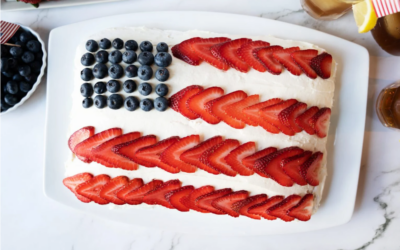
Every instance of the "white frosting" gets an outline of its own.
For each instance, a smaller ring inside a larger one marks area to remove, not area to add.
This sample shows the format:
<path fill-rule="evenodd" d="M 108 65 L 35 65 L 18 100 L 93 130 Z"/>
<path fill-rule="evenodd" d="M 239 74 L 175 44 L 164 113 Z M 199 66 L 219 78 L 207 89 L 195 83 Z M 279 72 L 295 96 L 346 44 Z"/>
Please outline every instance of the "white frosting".
<path fill-rule="evenodd" d="M 258 175 L 229 177 L 225 175 L 212 175 L 200 169 L 194 173 L 185 173 L 171 174 L 158 168 L 148 168 L 140 166 L 137 171 L 128 171 L 120 169 L 108 168 L 94 162 L 89 164 L 83 163 L 72 154 L 66 163 L 66 177 L 83 172 L 89 172 L 95 175 L 102 174 L 107 174 L 113 177 L 124 175 L 130 178 L 139 177 L 147 182 L 153 179 L 159 179 L 163 180 L 178 179 L 182 181 L 182 185 L 191 185 L 198 187 L 205 185 L 213 185 L 217 189 L 231 187 L 234 191 L 241 190 L 248 190 L 252 195 L 264 193 L 270 196 L 277 195 L 305 194 L 311 192 L 315 195 L 316 205 L 320 201 L 326 176 L 326 138 L 322 139 L 302 132 L 290 137 L 283 134 L 270 134 L 260 127 L 247 126 L 240 130 L 232 128 L 222 122 L 216 125 L 211 125 L 199 119 L 191 121 L 170 108 L 164 112 L 157 111 L 145 112 L 139 109 L 133 112 L 129 112 L 125 109 L 113 110 L 108 108 L 100 109 L 94 107 L 87 109 L 82 108 L 82 97 L 79 90 L 81 85 L 84 81 L 80 79 L 80 71 L 84 68 L 80 61 L 81 56 L 86 53 L 85 42 L 89 39 L 99 40 L 103 38 L 113 39 L 120 38 L 125 41 L 133 39 L 139 43 L 145 40 L 150 41 L 154 47 L 153 54 L 157 53 L 155 47 L 158 42 L 166 42 L 170 48 L 184 40 L 193 37 L 213 37 L 222 36 L 234 39 L 244 36 L 221 34 L 194 30 L 185 32 L 166 30 L 151 29 L 142 27 L 134 28 L 110 28 L 82 40 L 76 54 L 75 65 L 75 86 L 72 94 L 73 102 L 68 137 L 75 131 L 85 126 L 94 126 L 97 132 L 114 127 L 120 127 L 125 132 L 140 131 L 143 135 L 154 134 L 161 140 L 173 136 L 185 136 L 193 134 L 199 134 L 203 140 L 218 135 L 228 138 L 236 139 L 243 143 L 250 141 L 256 142 L 258 150 L 268 147 L 282 148 L 292 146 L 299 146 L 305 150 L 320 151 L 324 153 L 324 157 L 320 177 L 320 185 L 316 187 L 295 185 L 291 187 L 283 187 L 271 179 L 263 178 Z M 325 80 L 319 78 L 313 80 L 304 75 L 294 76 L 286 70 L 280 75 L 259 72 L 253 69 L 245 74 L 231 68 L 225 72 L 217 69 L 204 62 L 199 66 L 192 66 L 174 57 L 172 63 L 168 68 L 171 76 L 166 83 L 169 88 L 168 97 L 189 85 L 201 85 L 205 87 L 220 86 L 227 93 L 238 90 L 244 90 L 248 95 L 259 94 L 261 102 L 272 98 L 288 99 L 293 98 L 305 103 L 309 106 L 332 107 L 336 66 L 335 62 L 331 78 Z M 269 36 L 252 36 L 251 39 L 268 41 L 273 45 L 288 47 L 298 46 L 302 49 L 317 49 L 320 53 L 323 49 L 308 43 L 288 40 L 284 40 Z M 131 94 L 127 94 L 121 90 L 119 94 L 125 96 L 132 95 L 142 99 L 137 90 Z M 100 80 L 106 82 L 112 78 L 107 77 L 101 80 L 97 79 L 90 81 L 93 85 Z M 154 88 L 159 82 L 153 77 L 149 82 Z M 154 91 L 148 97 L 154 100 L 157 96 Z M 138 84 L 143 81 L 136 77 L 132 79 Z M 158 66 L 152 65 L 154 73 Z M 121 85 L 127 78 L 120 79 Z M 319 207 L 315 205 L 314 211 Z M 133 64 L 140 66 L 137 62 Z"/>

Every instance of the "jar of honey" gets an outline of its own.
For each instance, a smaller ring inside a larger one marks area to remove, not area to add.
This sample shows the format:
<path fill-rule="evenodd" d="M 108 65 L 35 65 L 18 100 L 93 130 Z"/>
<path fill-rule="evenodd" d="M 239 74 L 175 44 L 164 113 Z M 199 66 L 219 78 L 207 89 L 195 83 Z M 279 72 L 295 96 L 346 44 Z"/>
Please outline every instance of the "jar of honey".
<path fill-rule="evenodd" d="M 378 97 L 376 104 L 376 111 L 379 119 L 383 125 L 387 127 L 400 129 L 400 80 L 398 82 L 390 85 L 382 90 Z"/>

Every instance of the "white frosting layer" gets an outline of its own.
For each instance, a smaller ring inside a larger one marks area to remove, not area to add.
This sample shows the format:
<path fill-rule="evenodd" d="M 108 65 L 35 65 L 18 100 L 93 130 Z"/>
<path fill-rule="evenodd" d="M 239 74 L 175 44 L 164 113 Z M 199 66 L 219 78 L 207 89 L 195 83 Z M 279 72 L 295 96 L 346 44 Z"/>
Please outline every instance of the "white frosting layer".
<path fill-rule="evenodd" d="M 243 143 L 250 141 L 256 142 L 258 150 L 268 147 L 282 148 L 292 146 L 299 146 L 305 150 L 320 151 L 324 153 L 324 157 L 320 177 L 320 185 L 316 187 L 295 185 L 291 187 L 284 187 L 271 180 L 258 175 L 229 177 L 225 175 L 212 175 L 200 169 L 194 173 L 185 173 L 171 174 L 158 168 L 148 168 L 140 166 L 137 171 L 130 171 L 108 168 L 93 162 L 88 164 L 82 162 L 71 154 L 71 158 L 66 162 L 66 177 L 83 172 L 89 172 L 95 175 L 100 174 L 107 174 L 113 177 L 124 174 L 130 178 L 139 177 L 147 182 L 153 179 L 159 179 L 163 180 L 178 179 L 182 181 L 182 185 L 193 185 L 197 187 L 205 185 L 213 185 L 216 189 L 231 187 L 234 191 L 241 190 L 248 190 L 252 195 L 264 193 L 270 196 L 277 195 L 305 194 L 311 192 L 316 196 L 316 204 L 319 204 L 326 176 L 326 138 L 322 139 L 302 132 L 290 137 L 283 134 L 270 134 L 260 127 L 247 126 L 240 130 L 232 128 L 222 122 L 216 125 L 209 124 L 199 119 L 192 121 L 171 109 L 164 112 L 157 111 L 145 112 L 139 109 L 133 112 L 129 112 L 125 109 L 113 110 L 108 108 L 100 109 L 94 107 L 87 109 L 82 108 L 82 97 L 79 90 L 83 82 L 80 78 L 80 71 L 84 68 L 80 61 L 81 56 L 86 53 L 85 42 L 89 39 L 99 40 L 103 38 L 113 39 L 120 38 L 125 41 L 133 39 L 139 43 L 145 40 L 150 41 L 154 46 L 153 54 L 157 54 L 155 47 L 158 42 L 166 42 L 170 47 L 184 40 L 193 37 L 213 37 L 222 36 L 234 39 L 242 36 L 215 33 L 195 30 L 186 32 L 152 29 L 141 27 L 137 28 L 115 28 L 106 30 L 82 40 L 76 54 L 75 65 L 75 86 L 72 94 L 73 102 L 68 137 L 75 131 L 85 126 L 94 126 L 97 132 L 114 127 L 120 127 L 125 132 L 140 131 L 143 135 L 154 134 L 161 140 L 173 136 L 185 136 L 193 134 L 199 134 L 203 140 L 218 135 L 228 138 L 236 139 Z M 168 68 L 171 76 L 166 83 L 169 87 L 168 97 L 189 85 L 201 85 L 205 87 L 216 86 L 222 87 L 226 93 L 238 90 L 244 90 L 248 95 L 259 94 L 262 101 L 272 98 L 288 99 L 293 98 L 305 103 L 309 106 L 332 107 L 336 64 L 330 79 L 324 80 L 320 78 L 313 80 L 304 75 L 294 76 L 286 70 L 280 75 L 259 72 L 253 69 L 245 74 L 231 68 L 225 72 L 217 69 L 204 62 L 199 66 L 192 66 L 174 57 L 172 63 Z M 324 50 L 312 44 L 296 41 L 284 40 L 269 36 L 254 36 L 250 39 L 267 41 L 274 45 L 289 47 L 298 46 L 302 49 L 311 49 Z M 124 96 L 132 95 L 142 99 L 138 91 L 128 95 L 122 90 L 118 93 Z M 93 85 L 98 81 L 106 82 L 112 78 L 107 77 L 101 80 L 97 79 L 90 81 Z M 153 77 L 149 82 L 154 88 L 159 82 Z M 154 99 L 158 96 L 154 92 L 147 97 Z M 143 81 L 136 77 L 132 79 L 138 84 Z M 152 65 L 154 73 L 158 66 Z M 121 85 L 127 78 L 120 79 Z M 314 207 L 315 212 L 318 206 Z M 125 64 L 121 63 L 125 69 Z"/>

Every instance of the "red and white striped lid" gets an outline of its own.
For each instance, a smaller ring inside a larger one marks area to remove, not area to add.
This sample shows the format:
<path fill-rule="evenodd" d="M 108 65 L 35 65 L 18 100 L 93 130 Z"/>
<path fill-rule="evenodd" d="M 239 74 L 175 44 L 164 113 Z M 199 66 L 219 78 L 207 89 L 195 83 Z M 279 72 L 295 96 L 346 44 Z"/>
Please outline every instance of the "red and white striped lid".
<path fill-rule="evenodd" d="M 400 12 L 400 0 L 372 0 L 372 3 L 374 7 L 375 12 L 378 18 L 379 17 L 380 17 L 388 15 L 395 13 Z"/>
<path fill-rule="evenodd" d="M 7 43 L 12 36 L 16 33 L 20 26 L 16 24 L 11 23 L 1 20 L 0 27 L 0 34 L 1 44 Z"/>

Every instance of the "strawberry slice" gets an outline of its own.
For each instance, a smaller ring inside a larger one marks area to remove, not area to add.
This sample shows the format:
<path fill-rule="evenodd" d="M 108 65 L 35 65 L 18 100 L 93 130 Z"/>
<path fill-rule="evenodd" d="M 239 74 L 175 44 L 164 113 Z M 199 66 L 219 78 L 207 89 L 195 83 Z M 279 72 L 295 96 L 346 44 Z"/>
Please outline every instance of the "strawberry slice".
<path fill-rule="evenodd" d="M 322 138 L 326 137 L 328 132 L 329 122 L 331 114 L 331 109 L 329 108 L 322 108 L 310 118 L 308 122 L 311 127 L 315 130 L 317 136 L 321 138 Z"/>
<path fill-rule="evenodd" d="M 295 118 L 295 123 L 301 128 L 309 134 L 314 136 L 315 132 L 314 128 L 310 126 L 309 122 L 310 118 L 314 116 L 319 110 L 319 108 L 315 106 L 314 106 L 312 107 L 311 107 L 302 114 Z"/>
<path fill-rule="evenodd" d="M 134 178 L 125 185 L 125 187 L 118 191 L 117 194 L 116 194 L 119 199 L 131 205 L 136 205 L 142 203 L 142 201 L 134 200 L 136 199 L 131 200 L 128 195 L 133 191 L 143 186 L 144 184 L 142 179 L 140 178 Z"/>
<path fill-rule="evenodd" d="M 89 180 L 78 185 L 75 189 L 78 194 L 83 196 L 93 201 L 98 204 L 102 205 L 107 204 L 110 202 L 100 197 L 100 192 L 104 185 L 108 183 L 110 181 L 110 177 L 108 175 L 102 174 L 92 178 Z"/>
<path fill-rule="evenodd" d="M 319 184 L 319 174 L 323 157 L 323 153 L 319 152 L 316 152 L 305 162 L 300 166 L 301 172 L 301 173 L 304 178 L 310 185 L 314 186 L 318 186 Z"/>
<path fill-rule="evenodd" d="M 224 43 L 219 49 L 220 54 L 226 61 L 231 67 L 241 72 L 246 73 L 249 71 L 249 65 L 239 57 L 238 53 L 238 49 L 243 45 L 252 41 L 251 39 L 243 38 L 239 39 L 236 39 L 229 42 Z"/>
<path fill-rule="evenodd" d="M 269 197 L 265 194 L 260 194 L 258 195 L 252 196 L 245 199 L 237 202 L 232 205 L 232 209 L 241 215 L 247 216 L 248 217 L 254 219 L 260 220 L 261 218 L 259 215 L 255 214 L 250 214 L 248 211 L 249 208 L 257 204 L 259 204 L 267 200 L 268 198 Z"/>
<path fill-rule="evenodd" d="M 172 51 L 173 56 L 181 60 L 183 60 L 183 56 L 179 49 L 179 44 L 174 45 L 171 49 L 171 53 Z"/>
<path fill-rule="evenodd" d="M 217 98 L 221 97 L 224 93 L 223 89 L 219 87 L 210 87 L 193 96 L 188 99 L 187 104 L 189 109 L 193 112 L 199 116 L 205 121 L 208 123 L 212 124 L 216 124 L 220 122 L 220 119 L 219 119 L 213 114 L 209 112 L 205 109 L 205 104 L 210 101 Z"/>
<path fill-rule="evenodd" d="M 125 176 L 119 176 L 112 179 L 107 183 L 103 186 L 99 194 L 101 198 L 102 198 L 117 205 L 121 205 L 125 204 L 125 202 L 117 197 L 117 193 L 121 190 L 129 183 L 129 179 Z"/>
<path fill-rule="evenodd" d="M 148 146 L 153 145 L 157 142 L 156 136 L 152 135 L 146 135 L 148 136 L 143 136 L 136 139 L 135 140 L 120 144 L 113 147 L 112 146 L 112 151 L 117 154 L 122 156 L 140 165 L 147 167 L 155 167 L 155 164 L 145 161 L 142 160 L 136 156 L 136 152 L 140 149 Z"/>
<path fill-rule="evenodd" d="M 314 202 L 314 198 L 312 194 L 306 194 L 300 201 L 298 204 L 288 210 L 287 215 L 288 215 L 302 221 L 307 221 L 311 218 Z"/>
<path fill-rule="evenodd" d="M 245 157 L 242 161 L 243 165 L 252 170 L 261 176 L 269 178 L 269 177 L 262 172 L 258 171 L 259 170 L 254 167 L 256 161 L 260 159 L 277 151 L 277 149 L 273 147 L 268 147 L 249 156 Z"/>
<path fill-rule="evenodd" d="M 230 68 L 228 64 L 225 61 L 221 60 L 217 59 L 219 58 L 213 56 L 211 52 L 211 46 L 226 42 L 231 40 L 231 39 L 224 37 L 216 37 L 214 38 L 209 38 L 205 39 L 201 38 L 196 39 L 191 43 L 191 47 L 192 49 L 200 58 L 216 68 L 226 71 Z"/>
<path fill-rule="evenodd" d="M 323 53 L 313 58 L 310 63 L 311 67 L 316 73 L 319 76 L 324 79 L 326 79 L 330 78 L 331 74 L 332 62 L 332 56 L 329 54 L 325 52 L 323 52 Z"/>
<path fill-rule="evenodd" d="M 249 192 L 244 190 L 240 190 L 215 199 L 211 204 L 213 207 L 222 211 L 233 217 L 239 217 L 239 213 L 233 210 L 233 204 L 239 201 L 241 201 L 245 199 L 249 196 Z"/>
<path fill-rule="evenodd" d="M 118 128 L 112 128 L 107 130 L 106 130 L 96 134 L 81 142 L 76 145 L 74 149 L 76 155 L 91 160 L 90 158 L 92 154 L 91 150 L 101 144 L 113 138 L 121 135 L 122 133 L 122 129 Z"/>
<path fill-rule="evenodd" d="M 86 126 L 88 127 L 84 127 L 74 132 L 70 137 L 68 141 L 68 145 L 70 149 L 73 153 L 75 153 L 74 149 L 77 144 L 81 142 L 94 135 L 95 128 L 91 126 Z M 89 163 L 91 162 L 91 160 L 85 157 L 79 156 L 77 156 L 78 158 L 84 162 Z"/>
<path fill-rule="evenodd" d="M 265 108 L 261 109 L 260 114 L 265 120 L 275 126 L 283 133 L 287 135 L 292 136 L 295 134 L 294 132 L 291 128 L 284 125 L 280 122 L 279 117 L 278 117 L 280 112 L 298 102 L 294 99 L 290 99 L 285 101 L 284 101 L 274 105 L 269 106 Z"/>
<path fill-rule="evenodd" d="M 284 49 L 280 46 L 270 46 L 270 47 L 255 49 L 253 52 L 254 57 L 261 61 L 264 66 L 268 72 L 275 75 L 279 75 L 282 73 L 283 67 L 273 56 L 274 51 L 275 52 L 281 51 Z"/>
<path fill-rule="evenodd" d="M 280 132 L 280 130 L 276 127 L 262 118 L 259 113 L 260 113 L 261 109 L 277 104 L 283 101 L 279 98 L 273 98 L 275 99 L 270 99 L 266 101 L 255 104 L 250 106 L 243 109 L 243 114 L 249 119 L 256 124 L 262 127 L 269 132 L 272 133 L 276 134 Z"/>
<path fill-rule="evenodd" d="M 172 191 L 171 191 L 165 195 L 167 201 L 176 209 L 182 212 L 187 212 L 189 211 L 189 207 L 187 207 L 182 203 L 182 199 L 188 196 L 194 189 L 194 187 L 190 185 L 191 186 L 185 186 Z"/>
<path fill-rule="evenodd" d="M 161 161 L 167 164 L 179 169 L 184 172 L 191 173 L 195 172 L 197 169 L 196 167 L 181 160 L 180 157 L 183 152 L 194 147 L 200 142 L 200 138 L 199 135 L 192 135 L 185 137 L 174 143 L 169 146 L 165 151 L 161 153 L 160 158 Z"/>
<path fill-rule="evenodd" d="M 270 177 L 283 186 L 291 187 L 294 183 L 290 177 L 285 174 L 281 167 L 281 161 L 286 158 L 291 157 L 303 153 L 304 150 L 298 147 L 289 147 L 279 150 L 256 161 L 254 165 L 254 168 Z"/>
<path fill-rule="evenodd" d="M 284 200 L 277 204 L 267 209 L 267 214 L 277 217 L 285 221 L 286 222 L 292 221 L 295 219 L 287 214 L 289 209 L 297 205 L 301 199 L 301 196 L 297 195 L 291 195 L 287 197 Z"/>
<path fill-rule="evenodd" d="M 264 41 L 256 40 L 258 41 L 253 41 L 245 44 L 240 47 L 238 51 L 238 54 L 242 60 L 246 61 L 245 62 L 256 70 L 260 72 L 265 72 L 266 68 L 264 64 L 256 57 L 254 57 L 254 51 L 257 49 L 270 46 L 270 43 Z"/>
<path fill-rule="evenodd" d="M 198 65 L 202 62 L 201 58 L 192 50 L 191 43 L 192 43 L 198 39 L 199 39 L 199 37 L 195 37 L 190 39 L 189 39 L 182 42 L 178 45 L 178 49 L 179 53 L 178 53 L 175 51 L 174 57 L 176 53 L 180 55 L 175 57 L 182 60 L 191 65 L 197 66 Z"/>
<path fill-rule="evenodd" d="M 76 192 L 76 187 L 81 184 L 93 178 L 93 175 L 89 173 L 81 173 L 65 178 L 64 177 L 63 184 L 71 191 L 72 191 L 79 200 L 85 203 L 88 203 L 92 200 L 86 197 L 81 195 Z"/>
<path fill-rule="evenodd" d="M 228 115 L 249 125 L 253 126 L 257 126 L 258 124 L 248 117 L 243 113 L 243 109 L 244 109 L 257 103 L 259 103 L 259 95 L 252 95 L 242 100 L 226 106 L 225 110 Z"/>
<path fill-rule="evenodd" d="M 317 76 L 316 72 L 311 68 L 311 61 L 314 57 L 318 55 L 318 51 L 313 49 L 308 49 L 306 50 L 302 50 L 293 52 L 291 55 L 292 58 L 295 62 L 308 77 L 314 80 Z"/>
<path fill-rule="evenodd" d="M 208 166 L 217 170 L 220 172 L 229 176 L 236 176 L 237 172 L 233 170 L 231 166 L 226 163 L 225 158 L 232 150 L 236 148 L 240 145 L 239 141 L 232 139 L 226 139 L 226 140 L 220 143 L 209 149 L 202 154 L 200 158 L 200 161 Z"/>
<path fill-rule="evenodd" d="M 166 198 L 166 194 L 181 187 L 181 183 L 179 180 L 175 179 L 176 180 L 171 180 L 164 183 L 153 190 L 144 195 L 143 200 L 146 204 L 153 205 L 159 205 L 163 206 L 167 208 L 173 209 L 174 207 L 168 202 Z"/>
<path fill-rule="evenodd" d="M 291 106 L 281 111 L 278 116 L 279 120 L 284 126 L 289 127 L 296 133 L 300 133 L 303 129 L 297 125 L 295 121 L 296 118 L 303 113 L 307 108 L 307 104 L 301 102 L 297 102 Z"/>
<path fill-rule="evenodd" d="M 151 163 L 168 172 L 172 173 L 176 173 L 180 172 L 180 169 L 172 166 L 161 161 L 160 156 L 169 146 L 181 139 L 177 136 L 173 136 L 164 140 L 158 142 L 158 143 L 139 149 L 136 153 L 136 157 L 141 160 L 147 162 Z"/>
<path fill-rule="evenodd" d="M 193 210 L 203 213 L 209 213 L 209 211 L 201 208 L 197 206 L 195 202 L 197 198 L 210 193 L 214 191 L 214 188 L 215 187 L 207 185 L 209 186 L 203 186 L 194 190 L 187 196 L 182 198 L 181 201 L 185 206 Z"/>
<path fill-rule="evenodd" d="M 231 166 L 233 170 L 237 172 L 239 174 L 245 176 L 249 176 L 255 173 L 254 172 L 251 168 L 246 167 L 242 162 L 244 158 L 253 154 L 256 152 L 256 146 L 255 142 L 248 142 L 239 146 L 235 149 L 230 152 L 225 158 L 226 163 Z"/>
<path fill-rule="evenodd" d="M 276 218 L 277 217 L 267 214 L 267 209 L 281 202 L 284 198 L 283 196 L 274 196 L 260 203 L 254 205 L 248 208 L 247 212 L 252 215 L 260 216 L 268 220 L 275 220 Z"/>
<path fill-rule="evenodd" d="M 298 76 L 302 74 L 302 70 L 301 69 L 296 63 L 291 56 L 292 53 L 296 51 L 298 51 L 301 49 L 298 47 L 293 47 L 289 48 L 273 52 L 273 57 L 281 64 L 291 73 L 294 75 Z"/>
<path fill-rule="evenodd" d="M 220 51 L 220 47 L 224 44 L 226 43 L 224 42 L 225 43 L 221 43 L 213 45 L 210 49 L 211 54 L 219 60 L 223 61 L 223 62 L 227 63 L 225 59 L 221 56 Z"/>
<path fill-rule="evenodd" d="M 172 109 L 180 113 L 191 120 L 199 118 L 199 116 L 188 108 L 187 102 L 189 98 L 197 94 L 203 90 L 203 87 L 198 85 L 191 85 L 181 90 L 170 97 L 170 104 Z"/>
<path fill-rule="evenodd" d="M 206 151 L 216 145 L 223 141 L 222 137 L 220 136 L 215 136 L 203 142 L 192 148 L 187 150 L 180 155 L 180 159 L 185 162 L 192 165 L 196 166 L 201 169 L 215 175 L 219 174 L 220 172 L 216 170 L 201 162 L 200 159 L 201 155 Z"/>
<path fill-rule="evenodd" d="M 90 158 L 94 161 L 103 165 L 110 168 L 119 168 L 127 170 L 138 170 L 138 165 L 130 160 L 120 155 L 116 154 L 111 150 L 114 146 L 128 142 L 132 141 L 140 137 L 140 132 L 132 132 L 122 135 L 121 135 L 107 141 L 92 149 L 92 154 Z"/>
<path fill-rule="evenodd" d="M 246 98 L 247 94 L 243 91 L 236 91 L 222 96 L 216 99 L 210 101 L 206 103 L 205 107 L 207 111 L 208 111 L 218 118 L 223 121 L 230 126 L 234 128 L 241 129 L 245 127 L 245 123 L 228 115 L 225 111 L 226 107 L 231 104 L 238 102 Z"/>
<path fill-rule="evenodd" d="M 306 161 L 309 159 L 312 154 L 312 152 L 310 151 L 306 151 L 302 153 L 301 154 L 286 158 L 282 160 L 281 165 L 282 168 L 285 173 L 297 184 L 302 186 L 307 185 L 307 181 L 305 180 L 301 174 L 301 170 L 300 166 Z"/>
<path fill-rule="evenodd" d="M 116 195 L 127 203 L 133 205 L 141 204 L 145 195 L 150 192 L 161 186 L 164 182 L 160 180 L 153 180 L 147 184 L 143 185 L 143 181 L 140 179 L 134 179 L 134 180 L 138 180 L 134 183 L 132 183 L 133 180 L 128 184 L 126 188 L 127 189 L 123 189 Z"/>
<path fill-rule="evenodd" d="M 216 199 L 226 195 L 230 193 L 232 193 L 232 189 L 228 188 L 223 189 L 217 190 L 199 197 L 195 200 L 195 205 L 200 208 L 208 211 L 215 214 L 224 214 L 226 213 L 222 210 L 220 210 L 212 206 L 212 202 Z"/>

